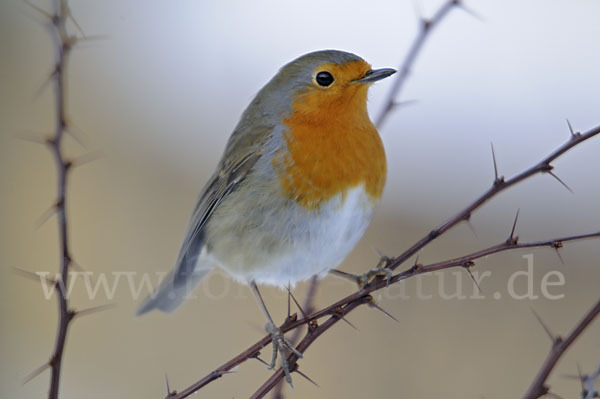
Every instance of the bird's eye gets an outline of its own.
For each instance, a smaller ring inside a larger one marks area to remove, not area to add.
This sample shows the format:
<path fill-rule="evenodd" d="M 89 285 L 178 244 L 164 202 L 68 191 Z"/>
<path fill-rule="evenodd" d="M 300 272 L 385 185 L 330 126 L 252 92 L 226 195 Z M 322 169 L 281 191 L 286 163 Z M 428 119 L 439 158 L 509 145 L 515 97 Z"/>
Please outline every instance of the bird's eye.
<path fill-rule="evenodd" d="M 334 78 L 331 73 L 330 73 L 326 71 L 320 71 L 322 72 L 318 72 L 315 78 L 317 84 L 323 87 L 327 87 L 331 85 L 334 81 Z"/>

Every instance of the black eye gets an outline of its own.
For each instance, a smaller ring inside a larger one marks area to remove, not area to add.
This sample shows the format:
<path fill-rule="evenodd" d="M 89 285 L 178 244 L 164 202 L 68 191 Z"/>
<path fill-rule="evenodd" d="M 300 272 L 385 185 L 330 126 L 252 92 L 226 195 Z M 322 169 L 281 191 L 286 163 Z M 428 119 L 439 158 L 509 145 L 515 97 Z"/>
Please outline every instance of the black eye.
<path fill-rule="evenodd" d="M 316 74 L 316 82 L 321 86 L 325 87 L 330 86 L 333 82 L 334 81 L 334 77 L 329 72 L 325 71 L 322 71 Z"/>

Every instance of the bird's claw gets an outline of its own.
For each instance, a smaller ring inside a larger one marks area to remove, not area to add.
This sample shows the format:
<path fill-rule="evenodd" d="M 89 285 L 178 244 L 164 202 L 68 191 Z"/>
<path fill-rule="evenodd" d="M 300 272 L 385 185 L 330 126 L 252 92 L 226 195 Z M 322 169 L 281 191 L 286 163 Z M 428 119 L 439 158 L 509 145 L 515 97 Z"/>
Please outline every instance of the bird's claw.
<path fill-rule="evenodd" d="M 381 257 L 376 267 L 360 275 L 351 275 L 358 286 L 361 290 L 376 277 L 386 277 L 386 287 L 389 285 L 393 276 L 393 271 L 388 268 L 387 267 L 391 259 L 386 256 L 381 256 Z"/>
<path fill-rule="evenodd" d="M 271 362 L 268 366 L 268 369 L 273 369 L 276 365 L 278 351 L 281 355 L 281 362 L 285 377 L 286 382 L 292 387 L 293 387 L 289 364 L 286 355 L 286 351 L 290 351 L 299 358 L 303 357 L 302 353 L 295 349 L 293 345 L 286 339 L 281 330 L 272 323 L 268 323 L 265 327 L 265 330 L 271 335 L 273 347 L 273 352 Z"/>

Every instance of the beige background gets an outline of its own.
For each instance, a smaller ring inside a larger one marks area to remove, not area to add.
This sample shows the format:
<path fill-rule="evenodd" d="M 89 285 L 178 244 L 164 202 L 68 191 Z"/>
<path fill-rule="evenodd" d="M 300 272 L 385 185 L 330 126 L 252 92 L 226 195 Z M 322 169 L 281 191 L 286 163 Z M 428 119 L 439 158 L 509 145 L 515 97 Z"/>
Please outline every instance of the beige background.
<path fill-rule="evenodd" d="M 106 35 L 106 40 L 85 44 L 74 52 L 69 69 L 69 113 L 87 150 L 68 139 L 68 152 L 74 156 L 100 150 L 102 158 L 73 172 L 69 188 L 70 237 L 75 260 L 87 270 L 96 273 L 147 272 L 155 282 L 157 273 L 171 268 L 196 196 L 217 161 L 230 132 L 248 101 L 282 64 L 311 49 L 338 48 L 356 52 L 378 67 L 397 66 L 417 29 L 413 5 L 410 1 L 290 2 L 262 1 L 72 1 L 73 12 L 86 33 Z M 536 161 L 568 138 L 565 116 L 581 131 L 600 124 L 599 2 L 581 1 L 498 1 L 468 2 L 486 19 L 483 23 L 459 11 L 449 17 L 424 50 L 402 98 L 420 101 L 395 113 L 382 131 L 389 160 L 389 179 L 383 201 L 370 230 L 342 267 L 357 273 L 375 265 L 374 247 L 390 255 L 397 254 L 489 186 L 492 176 L 489 142 L 494 142 L 501 173 L 509 176 Z M 434 294 L 432 299 L 416 298 L 417 279 L 406 282 L 406 300 L 394 286 L 381 296 L 380 303 L 400 320 L 400 325 L 365 307 L 347 317 L 360 329 L 358 333 L 341 322 L 308 350 L 300 367 L 321 385 L 319 389 L 297 376 L 291 397 L 509 398 L 521 396 L 550 347 L 548 339 L 530 311 L 533 307 L 556 333 L 566 333 L 598 297 L 600 276 L 598 240 L 568 245 L 562 252 L 564 266 L 548 248 L 534 251 L 534 289 L 537 296 L 544 273 L 555 270 L 565 275 L 565 285 L 550 291 L 565 294 L 563 299 L 516 300 L 508 297 L 507 286 L 511 274 L 526 268 L 525 252 L 495 256 L 478 262 L 477 271 L 493 273 L 481 283 L 485 299 L 443 300 L 438 293 L 440 277 L 449 288 L 455 277 L 452 272 L 423 278 L 423 291 Z M 37 221 L 54 199 L 55 174 L 51 157 L 44 148 L 13 138 L 24 132 L 50 132 L 53 125 L 51 90 L 35 95 L 52 65 L 51 43 L 37 16 L 22 1 L 2 0 L 0 10 L 0 397 L 43 398 L 48 384 L 47 372 L 23 387 L 22 379 L 49 357 L 56 328 L 56 301 L 45 299 L 40 285 L 16 276 L 12 268 L 56 272 L 58 261 L 55 218 L 37 229 Z M 68 340 L 61 391 L 63 398 L 163 398 L 165 372 L 174 388 L 185 387 L 261 337 L 263 317 L 247 289 L 215 274 L 178 313 L 132 317 L 140 299 L 133 299 L 126 282 L 118 284 L 113 300 L 100 293 L 90 300 L 80 279 L 71 302 L 77 309 L 113 302 L 116 309 L 74 321 Z M 537 177 L 500 196 L 472 218 L 477 237 L 463 224 L 420 254 L 420 262 L 431 262 L 503 241 L 517 209 L 521 209 L 518 232 L 525 241 L 598 230 L 600 226 L 599 200 L 600 140 L 594 139 L 557 161 L 557 172 L 576 192 L 572 195 L 549 177 Z M 579 385 L 559 375 L 576 372 L 576 362 L 590 372 L 600 361 L 600 323 L 596 322 L 561 362 L 550 383 L 564 397 L 577 397 Z M 271 372 L 251 361 L 198 394 L 197 398 L 246 398 Z M 324 306 L 355 289 L 351 284 L 327 278 L 318 292 L 317 305 Z M 282 291 L 265 289 L 267 303 L 280 321 L 285 316 L 286 298 Z M 391 83 L 385 80 L 372 89 L 370 108 L 376 114 Z M 465 293 L 472 294 L 472 283 L 461 273 Z M 431 13 L 437 3 L 422 1 L 426 13 Z M 303 300 L 305 284 L 294 291 Z M 517 282 L 518 293 L 525 289 L 524 280 Z M 48 8 L 50 1 L 39 0 L 35 3 Z"/>

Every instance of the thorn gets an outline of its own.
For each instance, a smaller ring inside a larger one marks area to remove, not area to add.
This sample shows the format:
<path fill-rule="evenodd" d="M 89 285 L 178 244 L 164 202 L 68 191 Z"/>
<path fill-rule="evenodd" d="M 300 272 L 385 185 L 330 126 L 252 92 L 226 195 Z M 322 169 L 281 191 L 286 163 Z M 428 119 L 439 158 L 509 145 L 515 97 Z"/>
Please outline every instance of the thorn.
<path fill-rule="evenodd" d="M 37 144 L 46 145 L 48 145 L 48 140 L 47 138 L 39 137 L 39 135 L 33 132 L 24 132 L 21 134 L 17 134 L 12 137 L 16 139 L 20 140 Z"/>
<path fill-rule="evenodd" d="M 415 13 L 418 20 L 423 20 L 423 14 L 422 4 L 418 1 L 420 0 L 413 0 L 412 2 Z"/>
<path fill-rule="evenodd" d="M 74 36 L 70 38 L 71 42 L 72 45 L 89 42 L 108 40 L 111 37 L 108 35 L 99 35 L 85 36 L 81 37 L 76 37 Z"/>
<path fill-rule="evenodd" d="M 334 315 L 346 323 L 355 330 L 358 331 L 360 330 L 355 326 L 355 325 L 350 322 L 340 313 L 341 309 L 332 314 Z"/>
<path fill-rule="evenodd" d="M 555 338 L 551 331 L 548 327 L 543 321 L 536 311 L 532 308 L 531 309 L 531 310 L 539 323 L 540 323 L 546 333 L 552 342 L 553 343 L 555 343 L 557 338 Z"/>
<path fill-rule="evenodd" d="M 80 131 L 75 132 L 75 130 L 71 121 L 67 121 L 69 122 L 65 123 L 65 127 L 64 131 L 79 144 L 82 148 L 87 149 L 87 147 L 85 143 L 86 135 L 85 135 Z M 82 136 L 84 137 L 79 137 Z"/>
<path fill-rule="evenodd" d="M 581 383 L 581 385 L 582 393 L 585 389 L 585 379 L 584 377 L 579 363 L 577 362 L 576 364 L 578 373 L 578 377 Z"/>
<path fill-rule="evenodd" d="M 470 218 L 466 218 L 465 221 L 469 229 L 473 235 L 476 239 L 479 239 L 476 231 L 472 223 L 471 222 Z"/>
<path fill-rule="evenodd" d="M 463 267 L 467 272 L 475 285 L 477 287 L 479 295 L 480 294 L 484 293 L 483 292 L 479 284 L 474 277 L 472 273 L 471 268 L 472 267 L 476 264 L 473 263 L 471 264 L 465 264 Z"/>
<path fill-rule="evenodd" d="M 103 311 L 114 308 L 117 306 L 113 304 L 107 304 L 105 305 L 101 305 L 88 308 L 78 311 L 73 311 L 73 317 L 78 317 L 85 316 Z"/>
<path fill-rule="evenodd" d="M 252 358 L 255 359 L 262 363 L 263 364 L 268 367 L 271 365 L 260 358 L 261 357 L 256 356 Z"/>
<path fill-rule="evenodd" d="M 551 175 L 553 177 L 560 183 L 570 192 L 573 194 L 574 194 L 573 190 L 563 181 L 551 170 L 548 170 L 547 173 Z"/>
<path fill-rule="evenodd" d="M 569 130 L 572 138 L 575 138 L 576 137 L 576 133 L 574 131 L 570 122 L 568 118 L 567 117 L 566 121 L 568 125 Z"/>
<path fill-rule="evenodd" d="M 25 385 L 43 372 L 50 367 L 50 362 L 47 362 L 42 365 L 27 375 L 23 381 L 23 385 Z"/>
<path fill-rule="evenodd" d="M 419 255 L 417 254 L 415 261 L 413 265 L 407 272 L 414 273 L 420 270 L 423 266 L 422 264 L 418 263 L 419 259 Z"/>
<path fill-rule="evenodd" d="M 386 257 L 382 251 L 375 247 L 371 247 L 371 249 L 375 254 L 381 258 L 385 258 Z"/>
<path fill-rule="evenodd" d="M 58 74 L 62 65 L 58 64 L 53 67 L 53 69 L 48 74 L 44 80 L 36 91 L 33 97 L 33 101 L 37 100 L 48 85 Z"/>
<path fill-rule="evenodd" d="M 13 268 L 15 272 L 16 273 L 22 277 L 38 282 L 40 281 L 40 278 L 44 278 L 49 284 L 54 285 L 56 284 L 56 280 L 52 279 L 48 277 L 42 276 L 33 272 L 18 268 L 15 267 Z"/>
<path fill-rule="evenodd" d="M 494 180 L 494 185 L 496 185 L 500 184 L 504 182 L 504 178 L 503 176 L 499 176 L 498 171 L 495 153 L 493 143 L 489 143 L 491 144 L 491 148 L 493 160 L 494 172 L 495 177 Z"/>
<path fill-rule="evenodd" d="M 519 238 L 514 236 L 520 210 L 520 208 L 519 208 L 516 213 L 514 221 L 512 227 L 511 232 L 506 242 L 509 244 L 517 244 Z"/>
<path fill-rule="evenodd" d="M 461 9 L 468 14 L 481 22 L 486 22 L 484 18 L 478 13 L 471 8 L 466 6 L 465 4 L 460 1 L 456 2 L 455 1 L 455 6 Z"/>
<path fill-rule="evenodd" d="M 71 258 L 70 263 L 70 267 L 74 269 L 79 272 L 83 272 L 86 270 L 83 267 L 73 260 Z"/>
<path fill-rule="evenodd" d="M 391 110 L 389 111 L 394 111 L 398 109 L 399 108 L 410 106 L 418 103 L 420 101 L 415 99 L 410 99 L 412 100 L 398 101 L 393 101 L 390 105 L 389 109 Z"/>
<path fill-rule="evenodd" d="M 290 301 L 291 295 L 290 285 L 288 282 L 287 291 L 288 289 L 287 306 L 287 319 L 289 319 L 291 314 L 291 299 Z"/>
<path fill-rule="evenodd" d="M 564 259 L 562 257 L 559 251 L 559 248 L 562 248 L 562 243 L 556 242 L 558 243 L 554 243 L 553 246 L 555 250 L 556 254 L 563 265 L 565 265 Z"/>
<path fill-rule="evenodd" d="M 265 361 L 259 357 L 260 352 L 258 352 L 254 355 L 249 357 L 258 360 L 259 362 L 268 367 L 270 367 L 270 364 Z"/>
<path fill-rule="evenodd" d="M 218 370 L 214 372 L 214 373 L 220 377 L 221 376 L 228 374 L 235 374 L 236 372 L 237 371 L 229 370 Z"/>
<path fill-rule="evenodd" d="M 49 19 L 47 20 L 51 20 L 55 17 L 48 12 L 43 9 L 32 3 L 27 0 L 24 0 L 25 4 L 32 8 L 32 9 L 36 11 L 43 16 L 47 18 Z"/>
<path fill-rule="evenodd" d="M 74 17 L 70 10 L 71 9 L 68 9 L 67 18 L 71 20 L 77 29 L 85 39 L 86 35 L 82 28 Z"/>
<path fill-rule="evenodd" d="M 168 377 L 167 373 L 165 373 L 165 378 L 167 393 L 167 397 L 171 396 L 172 394 L 172 392 L 170 388 Z"/>
<path fill-rule="evenodd" d="M 317 387 L 320 388 L 320 386 L 313 380 L 305 374 L 303 372 L 299 371 L 298 367 L 296 364 L 296 369 L 293 371 L 295 372 L 299 374 L 299 375 L 303 377 Z"/>
<path fill-rule="evenodd" d="M 42 213 L 38 219 L 35 224 L 35 229 L 37 230 L 41 228 L 57 211 L 58 209 L 58 203 L 55 203 Z"/>
<path fill-rule="evenodd" d="M 384 309 L 375 303 L 372 296 L 368 302 L 369 307 L 375 308 L 376 309 L 380 311 L 387 316 L 398 323 L 401 324 L 400 321 Z"/>
<path fill-rule="evenodd" d="M 82 166 L 86 164 L 97 160 L 101 158 L 104 155 L 99 151 L 95 151 L 88 153 L 70 161 L 71 165 L 71 166 L 76 167 Z"/>
<path fill-rule="evenodd" d="M 295 304 L 302 314 L 304 319 L 307 316 L 303 309 L 294 296 L 291 292 L 289 285 L 288 288 L 288 292 Z"/>

